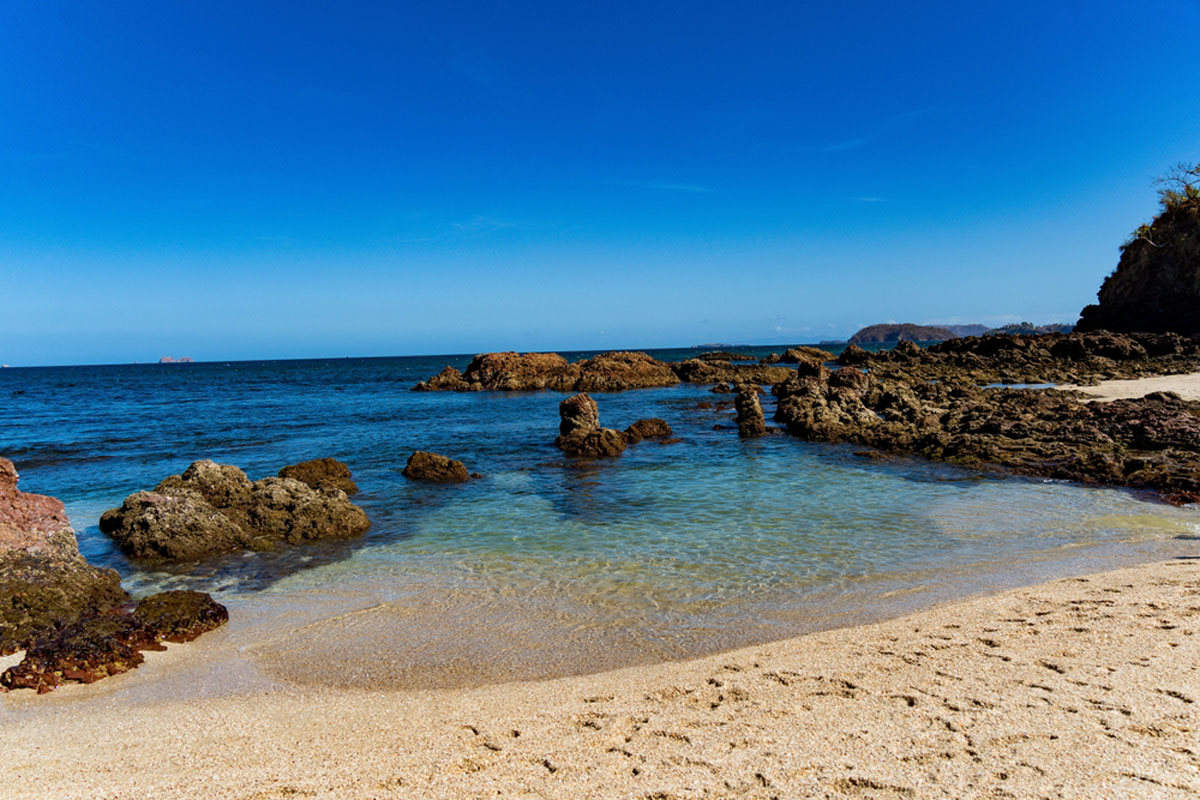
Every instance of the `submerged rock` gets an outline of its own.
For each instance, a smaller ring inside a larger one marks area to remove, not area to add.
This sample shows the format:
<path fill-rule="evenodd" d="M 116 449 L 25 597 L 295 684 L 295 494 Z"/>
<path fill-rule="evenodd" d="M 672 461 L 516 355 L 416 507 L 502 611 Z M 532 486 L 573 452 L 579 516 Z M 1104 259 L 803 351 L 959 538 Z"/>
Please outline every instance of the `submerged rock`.
<path fill-rule="evenodd" d="M 353 480 L 349 467 L 344 463 L 332 458 L 319 458 L 284 467 L 278 472 L 278 477 L 296 479 L 315 489 L 339 489 L 351 497 L 358 492 L 358 486 Z"/>
<path fill-rule="evenodd" d="M 345 492 L 336 488 L 315 489 L 297 479 L 273 477 L 251 482 L 239 468 L 206 460 L 192 463 L 182 475 L 166 477 L 152 492 L 137 492 L 126 498 L 121 507 L 104 512 L 100 520 L 100 529 L 115 540 L 122 550 L 133 557 L 176 561 L 192 560 L 242 549 L 268 549 L 280 542 L 296 543 L 308 539 L 347 538 L 364 533 L 370 524 L 364 512 L 348 500 Z"/>
<path fill-rule="evenodd" d="M 673 432 L 670 426 L 665 420 L 658 418 L 649 418 L 636 421 L 624 431 L 625 438 L 629 444 L 635 444 L 646 439 L 668 439 L 672 437 Z"/>
<path fill-rule="evenodd" d="M 463 462 L 435 453 L 424 451 L 415 451 L 409 458 L 402 473 L 407 479 L 443 483 L 459 483 L 468 481 L 471 477 Z"/>

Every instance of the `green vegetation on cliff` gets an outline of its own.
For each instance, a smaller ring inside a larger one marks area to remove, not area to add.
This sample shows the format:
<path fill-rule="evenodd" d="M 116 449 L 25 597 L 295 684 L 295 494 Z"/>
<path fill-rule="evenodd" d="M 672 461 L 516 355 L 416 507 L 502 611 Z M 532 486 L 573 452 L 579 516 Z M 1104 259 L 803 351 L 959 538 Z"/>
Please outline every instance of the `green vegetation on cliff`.
<path fill-rule="evenodd" d="M 1083 308 L 1077 330 L 1091 330 L 1175 332 L 1191 336 L 1200 335 L 1200 163 L 1192 165 L 1180 164 L 1159 181 L 1161 210 L 1152 221 L 1137 228 L 1121 248 L 1121 258 L 1115 271 L 1105 279 L 1098 293 L 1099 303 Z"/>

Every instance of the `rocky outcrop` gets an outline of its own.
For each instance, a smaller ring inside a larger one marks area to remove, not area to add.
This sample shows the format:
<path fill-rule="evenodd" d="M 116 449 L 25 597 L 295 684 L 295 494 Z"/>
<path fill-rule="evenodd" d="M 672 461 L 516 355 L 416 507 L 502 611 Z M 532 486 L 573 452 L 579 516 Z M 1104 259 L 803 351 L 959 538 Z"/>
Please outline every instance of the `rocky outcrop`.
<path fill-rule="evenodd" d="M 721 350 L 710 351 L 699 354 L 696 358 L 703 361 L 715 361 L 719 362 L 742 361 L 753 361 L 757 360 L 754 356 Z"/>
<path fill-rule="evenodd" d="M 621 454 L 626 448 L 627 441 L 624 434 L 617 430 L 600 427 L 598 409 L 594 400 L 586 392 L 568 398 L 560 403 L 560 434 L 555 440 L 554 445 L 569 455 L 595 457 L 609 457 Z"/>
<path fill-rule="evenodd" d="M 1151 223 L 1140 228 L 1122 248 L 1120 259 L 1115 271 L 1105 279 L 1098 293 L 1098 303 L 1083 308 L 1076 330 L 1081 332 L 1103 330 L 1118 332 L 1173 332 L 1193 337 L 1200 336 L 1200 198 L 1181 196 L 1170 201 L 1164 195 L 1164 208 Z"/>
<path fill-rule="evenodd" d="M 861 443 L 889 452 L 903 452 L 978 468 L 1001 468 L 1020 474 L 1156 490 L 1173 503 L 1200 501 L 1200 406 L 1161 392 L 1139 400 L 1089 404 L 1066 392 L 982 388 L 970 380 L 915 381 L 874 375 L 848 366 L 825 376 L 798 378 L 781 386 L 776 416 L 793 435 L 812 440 Z"/>
<path fill-rule="evenodd" d="M 551 353 L 489 353 L 476 356 L 463 373 L 449 366 L 436 376 L 413 387 L 417 391 L 447 390 L 460 391 L 518 391 L 551 390 L 565 392 L 610 391 L 678 385 L 679 379 L 668 365 L 642 352 L 604 352 L 592 358 L 571 363 L 560 355 Z"/>
<path fill-rule="evenodd" d="M 1200 369 L 1200 344 L 1177 334 L 1140 333 L 1118 334 L 1102 332 L 1035 335 L 992 335 L 958 338 L 923 349 L 910 344 L 872 354 L 851 345 L 838 358 L 838 363 L 866 367 L 874 374 L 916 380 L 970 380 L 979 383 L 1072 383 L 1084 385 L 1108 379 L 1191 372 Z"/>
<path fill-rule="evenodd" d="M 407 479 L 440 483 L 458 483 L 465 482 L 470 479 L 470 475 L 463 462 L 435 453 L 424 451 L 415 451 L 409 458 L 402 473 Z"/>
<path fill-rule="evenodd" d="M 27 647 L 37 635 L 69 626 L 83 619 L 106 613 L 128 601 L 116 571 L 91 566 L 79 553 L 74 532 L 69 524 L 63 504 L 55 498 L 22 492 L 18 488 L 18 474 L 10 460 L 0 458 L 0 655 L 6 655 Z"/>
<path fill-rule="evenodd" d="M 362 534 L 370 525 L 364 512 L 348 500 L 344 491 L 334 488 L 317 489 L 292 478 L 268 478 L 253 482 L 237 467 L 205 460 L 192 463 L 184 473 L 167 477 L 150 492 L 140 491 L 127 497 L 121 507 L 107 511 L 100 519 L 100 530 L 113 538 L 125 553 L 137 558 L 177 561 L 198 559 L 242 549 L 271 549 L 283 541 L 292 545 L 308 539 L 348 538 Z"/>
<path fill-rule="evenodd" d="M 823 350 L 818 347 L 789 347 L 779 359 L 785 364 L 823 364 L 828 361 L 833 361 L 833 354 L 827 350 Z"/>
<path fill-rule="evenodd" d="M 932 342 L 949 340 L 955 338 L 955 333 L 946 327 L 918 325 L 910 323 L 897 324 L 893 323 L 870 325 L 861 329 L 851 336 L 849 341 L 856 344 L 871 343 L 882 343 L 904 341 Z"/>
<path fill-rule="evenodd" d="M 753 387 L 741 387 L 735 399 L 736 417 L 738 428 L 739 436 L 743 438 L 750 438 L 762 436 L 767 433 L 763 413 L 759 399 L 758 386 Z"/>
<path fill-rule="evenodd" d="M 682 382 L 698 384 L 715 384 L 726 383 L 734 385 L 750 384 L 771 385 L 784 381 L 791 373 L 791 368 L 784 366 L 737 364 L 718 362 L 709 362 L 698 359 L 690 359 L 670 365 Z"/>
<path fill-rule="evenodd" d="M 142 660 L 141 649 L 162 649 L 161 641 L 185 641 L 224 623 L 228 616 L 224 608 L 200 592 L 168 592 L 145 599 L 130 613 L 130 597 L 121 587 L 116 571 L 90 566 L 81 555 L 61 501 L 18 491 L 17 474 L 11 462 L 0 458 L 0 656 L 25 649 L 23 661 L 0 674 L 0 691 L 28 687 L 43 693 L 66 681 L 89 682 L 136 667 Z"/>
<path fill-rule="evenodd" d="M 332 458 L 318 458 L 283 467 L 278 473 L 278 477 L 298 480 L 315 489 L 325 490 L 338 489 L 351 496 L 358 492 L 358 486 L 353 480 L 349 467 L 344 463 Z"/>
<path fill-rule="evenodd" d="M 658 418 L 649 418 L 636 421 L 623 432 L 628 444 L 636 444 L 647 439 L 669 439 L 674 435 L 670 426 L 665 420 Z"/>

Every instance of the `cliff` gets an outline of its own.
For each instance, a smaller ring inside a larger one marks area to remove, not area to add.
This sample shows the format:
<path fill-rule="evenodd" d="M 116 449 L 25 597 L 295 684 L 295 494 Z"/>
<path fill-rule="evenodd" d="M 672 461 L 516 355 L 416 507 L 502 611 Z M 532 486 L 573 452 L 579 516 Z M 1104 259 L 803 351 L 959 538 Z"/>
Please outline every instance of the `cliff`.
<path fill-rule="evenodd" d="M 1200 336 L 1200 196 L 1183 196 L 1164 201 L 1163 211 L 1148 225 L 1142 226 L 1124 246 L 1116 270 L 1105 279 L 1098 293 L 1098 303 L 1084 307 L 1076 329 L 1081 331 L 1104 330 L 1123 332 L 1143 331 L 1156 332 L 1175 332 L 1189 336 Z"/>

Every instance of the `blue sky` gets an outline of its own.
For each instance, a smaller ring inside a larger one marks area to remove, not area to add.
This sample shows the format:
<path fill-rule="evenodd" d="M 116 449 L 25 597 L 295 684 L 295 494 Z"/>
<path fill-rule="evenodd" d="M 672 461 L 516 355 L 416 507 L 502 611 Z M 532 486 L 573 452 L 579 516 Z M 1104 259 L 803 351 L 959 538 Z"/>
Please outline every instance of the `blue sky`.
<path fill-rule="evenodd" d="M 863 324 L 885 321 L 943 322 L 1072 321 L 1115 265 L 1119 243 L 1157 206 L 1152 179 L 1178 160 L 1200 161 L 1199 3 L 1150 2 L 856 4 L 560 3 L 4 3 L 0 35 L 0 335 L 0 361 L 15 365 L 149 360 L 165 354 L 218 359 L 668 346 L 714 341 L 785 343 L 844 337 Z"/>

